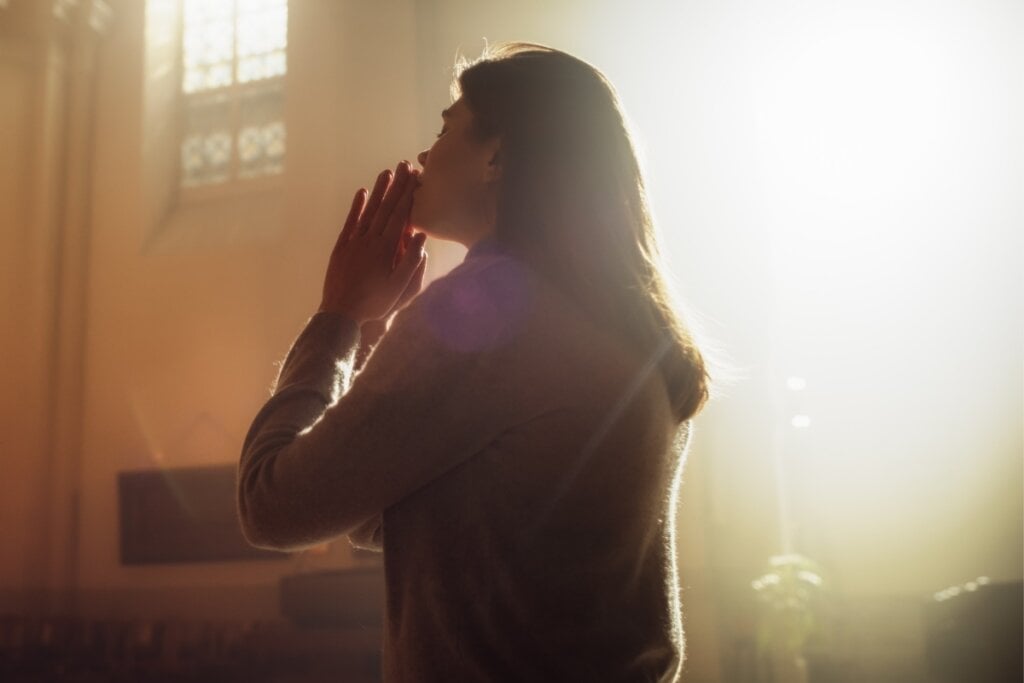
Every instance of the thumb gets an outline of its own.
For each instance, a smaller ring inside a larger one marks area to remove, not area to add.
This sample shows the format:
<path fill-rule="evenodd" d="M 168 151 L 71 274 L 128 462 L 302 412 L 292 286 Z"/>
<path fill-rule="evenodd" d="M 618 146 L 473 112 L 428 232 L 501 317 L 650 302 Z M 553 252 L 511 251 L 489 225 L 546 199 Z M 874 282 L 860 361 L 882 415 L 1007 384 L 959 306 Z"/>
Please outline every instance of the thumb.
<path fill-rule="evenodd" d="M 422 271 L 421 266 L 425 259 L 426 255 L 423 246 L 426 240 L 426 233 L 418 233 L 410 242 L 395 271 L 395 274 L 399 282 L 402 283 L 403 289 L 407 286 L 418 269 Z"/>
<path fill-rule="evenodd" d="M 406 286 L 406 291 L 402 292 L 396 305 L 400 308 L 406 304 L 423 289 L 423 274 L 427 267 L 427 255 L 425 252 L 413 272 L 412 278 Z"/>

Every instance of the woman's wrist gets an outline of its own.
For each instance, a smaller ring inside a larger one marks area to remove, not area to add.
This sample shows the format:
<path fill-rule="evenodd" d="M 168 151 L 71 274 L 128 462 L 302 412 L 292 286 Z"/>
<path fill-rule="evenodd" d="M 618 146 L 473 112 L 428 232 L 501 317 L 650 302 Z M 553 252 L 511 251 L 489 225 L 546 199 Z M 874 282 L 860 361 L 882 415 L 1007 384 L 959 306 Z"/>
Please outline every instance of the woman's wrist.
<path fill-rule="evenodd" d="M 343 304 L 323 301 L 316 310 L 317 313 L 336 313 L 348 318 L 352 322 L 359 326 L 368 322 L 368 318 L 359 314 L 356 308 L 352 306 L 347 306 Z"/>
<path fill-rule="evenodd" d="M 373 349 L 386 332 L 387 328 L 387 319 L 375 319 L 366 321 L 359 326 L 359 343 L 356 355 L 355 364 L 355 368 L 357 371 L 361 370 Z"/>
<path fill-rule="evenodd" d="M 340 315 L 353 322 L 360 327 L 369 321 L 362 318 L 348 307 L 321 303 L 316 313 L 331 313 Z"/>

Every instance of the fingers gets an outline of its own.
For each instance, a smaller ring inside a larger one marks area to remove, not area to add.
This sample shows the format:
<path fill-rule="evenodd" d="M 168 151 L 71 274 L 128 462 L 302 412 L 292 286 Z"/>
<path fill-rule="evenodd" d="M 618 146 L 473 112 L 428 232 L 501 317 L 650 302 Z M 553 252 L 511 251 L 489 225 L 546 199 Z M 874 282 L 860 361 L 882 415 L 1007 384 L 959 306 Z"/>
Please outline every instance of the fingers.
<path fill-rule="evenodd" d="M 420 291 L 422 288 L 427 260 L 427 253 L 424 251 L 420 259 L 411 279 L 402 297 L 406 301 Z"/>
<path fill-rule="evenodd" d="M 394 251 L 394 256 L 392 266 L 392 271 L 396 268 L 407 250 L 411 241 L 413 233 L 411 223 L 406 219 L 405 226 L 402 230 L 398 244 Z"/>
<path fill-rule="evenodd" d="M 406 250 L 410 244 L 408 238 L 402 239 L 408 232 L 410 215 L 414 191 L 417 185 L 414 177 L 410 176 L 407 179 L 387 221 L 382 228 L 382 234 L 386 243 L 394 245 L 395 250 L 399 249 L 400 243 L 405 245 Z"/>
<path fill-rule="evenodd" d="M 343 243 L 348 241 L 354 233 L 363 207 L 365 203 L 366 193 L 366 188 L 360 188 L 356 193 L 348 215 L 345 222 L 339 237 L 338 243 Z"/>
<path fill-rule="evenodd" d="M 358 234 L 363 234 L 370 230 L 372 223 L 374 223 L 383 198 L 391 180 L 392 174 L 389 169 L 381 172 L 378 177 L 372 193 L 359 221 Z"/>
<path fill-rule="evenodd" d="M 426 233 L 418 233 L 410 243 L 410 247 L 405 253 L 394 273 L 398 282 L 403 283 L 402 295 L 397 306 L 400 307 L 421 288 L 427 258 L 423 246 L 426 239 Z"/>
<path fill-rule="evenodd" d="M 383 200 L 370 228 L 373 233 L 383 235 L 388 230 L 393 215 L 398 205 L 409 191 L 416 185 L 412 177 L 411 168 L 405 161 L 397 165 L 393 182 L 384 196 Z"/>
<path fill-rule="evenodd" d="M 427 260 L 427 253 L 424 251 L 416 266 L 414 271 L 403 292 L 395 305 L 396 310 L 404 307 L 409 300 L 419 293 L 422 288 Z"/>

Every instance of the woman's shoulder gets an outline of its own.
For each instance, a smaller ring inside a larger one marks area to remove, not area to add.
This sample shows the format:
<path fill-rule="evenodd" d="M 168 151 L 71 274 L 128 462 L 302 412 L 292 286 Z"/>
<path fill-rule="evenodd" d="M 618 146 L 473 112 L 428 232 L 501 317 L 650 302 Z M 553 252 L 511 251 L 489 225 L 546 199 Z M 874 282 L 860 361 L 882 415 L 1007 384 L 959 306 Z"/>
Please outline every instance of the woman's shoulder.
<path fill-rule="evenodd" d="M 489 254 L 463 262 L 446 274 L 430 283 L 409 305 L 429 332 L 452 349 L 465 352 L 483 351 L 507 345 L 522 337 L 533 313 L 544 293 L 538 290 L 537 283 L 527 266 L 513 257 L 499 254 Z"/>
<path fill-rule="evenodd" d="M 518 341 L 527 342 L 532 348 L 565 353 L 574 348 L 576 356 L 613 354 L 629 363 L 630 350 L 607 330 L 587 316 L 581 306 L 528 262 L 508 253 L 489 251 L 466 260 L 448 273 L 429 284 L 413 303 L 431 330 L 456 346 L 468 350 L 482 350 Z"/>
<path fill-rule="evenodd" d="M 431 282 L 399 315 L 410 317 L 403 327 L 407 335 L 419 337 L 409 342 L 426 346 L 434 352 L 494 365 L 493 376 L 511 391 L 521 384 L 527 394 L 547 393 L 547 402 L 564 406 L 603 405 L 620 399 L 627 388 L 642 403 L 660 400 L 663 389 L 658 390 L 647 363 L 624 342 L 592 320 L 569 296 L 525 262 L 505 254 L 489 254 L 465 261 L 445 275 Z"/>

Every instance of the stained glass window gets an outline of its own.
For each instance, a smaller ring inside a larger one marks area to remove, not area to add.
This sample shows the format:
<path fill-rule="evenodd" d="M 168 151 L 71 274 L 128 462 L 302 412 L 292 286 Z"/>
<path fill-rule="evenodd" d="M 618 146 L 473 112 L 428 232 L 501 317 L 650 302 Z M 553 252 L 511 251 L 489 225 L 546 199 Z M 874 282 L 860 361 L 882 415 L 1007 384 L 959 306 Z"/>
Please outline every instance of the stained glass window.
<path fill-rule="evenodd" d="M 182 140 L 182 185 L 188 187 L 279 173 L 283 170 L 285 147 L 285 129 L 283 117 L 283 77 L 286 72 L 287 24 L 287 0 L 184 0 L 182 90 L 185 100 L 184 133 Z"/>

